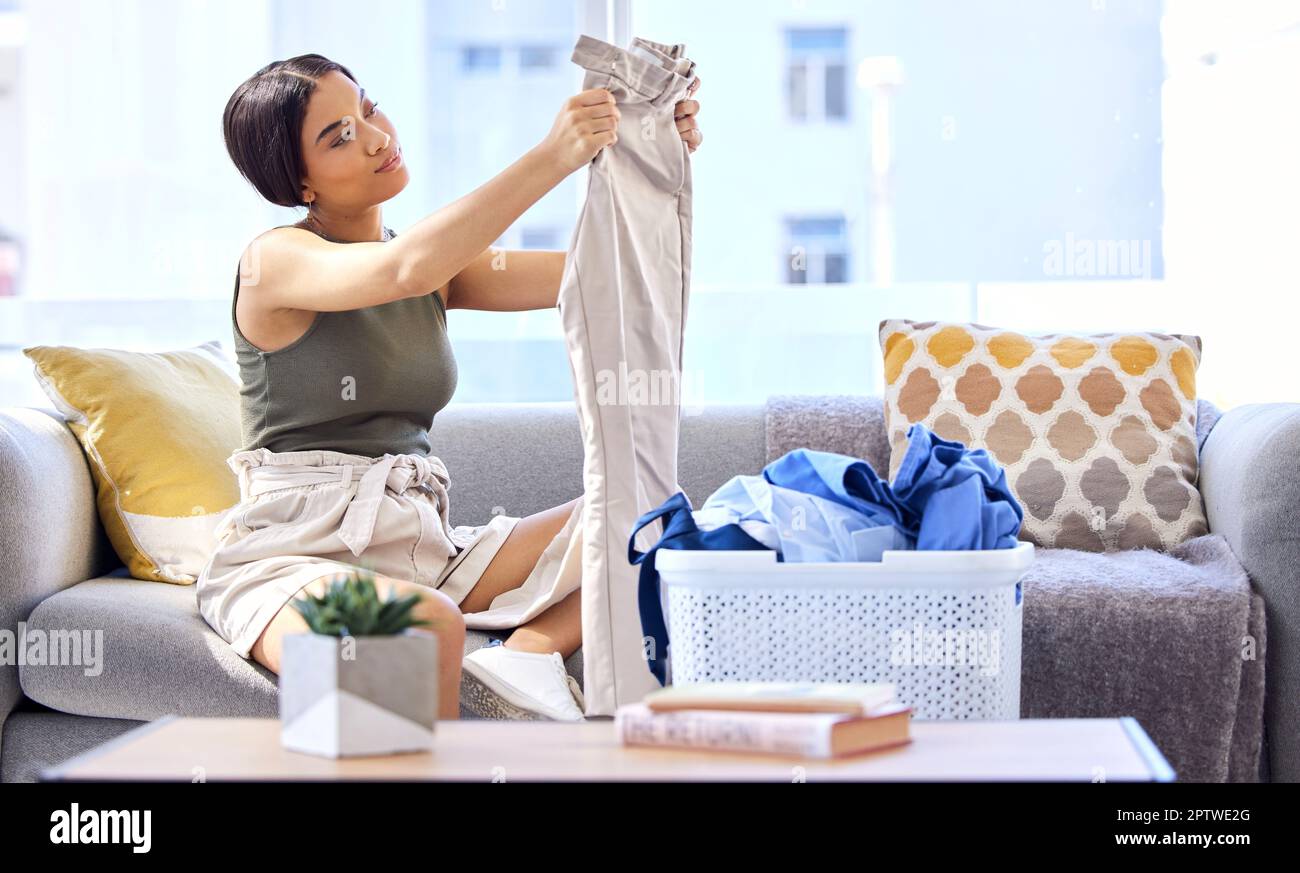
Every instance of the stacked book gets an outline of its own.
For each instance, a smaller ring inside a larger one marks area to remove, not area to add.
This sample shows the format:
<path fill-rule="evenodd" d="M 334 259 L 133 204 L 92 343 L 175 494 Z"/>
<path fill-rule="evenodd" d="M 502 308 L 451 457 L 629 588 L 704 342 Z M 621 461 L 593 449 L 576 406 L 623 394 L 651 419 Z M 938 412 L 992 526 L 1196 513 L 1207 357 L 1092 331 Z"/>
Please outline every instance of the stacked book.
<path fill-rule="evenodd" d="M 640 702 L 619 707 L 615 714 L 615 729 L 623 745 L 672 747 L 749 752 L 817 758 L 834 758 L 909 743 L 911 708 L 896 702 L 893 684 L 744 682 L 713 682 L 670 686 L 650 693 Z"/>

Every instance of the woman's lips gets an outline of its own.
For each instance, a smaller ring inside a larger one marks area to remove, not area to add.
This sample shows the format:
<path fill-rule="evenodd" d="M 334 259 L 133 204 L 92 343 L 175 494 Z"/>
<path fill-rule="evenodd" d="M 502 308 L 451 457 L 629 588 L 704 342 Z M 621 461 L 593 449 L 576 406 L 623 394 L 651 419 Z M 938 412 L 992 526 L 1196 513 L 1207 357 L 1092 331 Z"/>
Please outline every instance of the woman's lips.
<path fill-rule="evenodd" d="M 395 169 L 401 164 L 402 154 L 400 146 L 397 151 L 388 161 L 374 172 L 381 173 L 390 172 Z"/>

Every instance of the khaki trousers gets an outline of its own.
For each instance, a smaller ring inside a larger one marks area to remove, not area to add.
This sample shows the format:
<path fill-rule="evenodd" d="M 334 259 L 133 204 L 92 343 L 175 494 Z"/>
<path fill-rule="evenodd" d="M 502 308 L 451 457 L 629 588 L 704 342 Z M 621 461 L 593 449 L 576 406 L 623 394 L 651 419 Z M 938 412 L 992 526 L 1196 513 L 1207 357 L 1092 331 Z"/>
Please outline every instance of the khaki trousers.
<path fill-rule="evenodd" d="M 675 128 L 674 107 L 684 98 L 696 74 L 681 45 L 668 46 L 636 38 L 627 50 L 584 35 L 578 39 L 571 59 L 586 70 L 582 89 L 602 87 L 612 91 L 621 114 L 617 143 L 602 149 L 589 165 L 587 196 L 573 235 L 558 300 L 572 371 L 584 443 L 584 496 L 581 527 L 584 694 L 587 715 L 612 715 L 617 706 L 638 700 L 658 686 L 646 659 L 665 655 L 648 649 L 643 637 L 637 603 L 638 568 L 628 561 L 628 540 L 637 518 L 676 493 L 682 350 L 689 285 L 691 246 L 691 179 L 688 149 Z M 654 542 L 647 530 L 639 547 L 647 550 Z"/>

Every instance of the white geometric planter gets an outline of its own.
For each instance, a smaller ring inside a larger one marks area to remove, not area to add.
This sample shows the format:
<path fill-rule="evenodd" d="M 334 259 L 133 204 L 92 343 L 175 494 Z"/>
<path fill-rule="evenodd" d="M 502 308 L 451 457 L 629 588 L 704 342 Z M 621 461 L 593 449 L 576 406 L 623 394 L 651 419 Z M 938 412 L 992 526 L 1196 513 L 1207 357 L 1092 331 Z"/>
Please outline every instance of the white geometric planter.
<path fill-rule="evenodd" d="M 438 707 L 437 636 L 431 632 L 413 627 L 395 635 L 340 637 L 307 632 L 284 635 L 279 688 L 279 705 L 282 745 L 291 750 L 330 757 L 432 750 Z"/>

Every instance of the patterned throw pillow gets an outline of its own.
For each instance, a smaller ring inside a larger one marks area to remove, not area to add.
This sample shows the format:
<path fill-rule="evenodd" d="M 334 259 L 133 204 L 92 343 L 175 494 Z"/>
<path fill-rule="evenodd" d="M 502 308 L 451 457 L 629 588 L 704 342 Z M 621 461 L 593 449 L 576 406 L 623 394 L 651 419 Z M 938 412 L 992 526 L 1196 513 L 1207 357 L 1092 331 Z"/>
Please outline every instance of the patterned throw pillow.
<path fill-rule="evenodd" d="M 239 482 L 225 461 L 241 445 L 238 372 L 215 340 L 187 349 L 155 353 L 33 345 L 22 350 L 33 362 L 37 380 L 85 451 L 96 487 L 99 518 L 114 549 L 134 578 L 178 584 L 192 584 L 217 545 L 213 531 L 227 510 L 239 501 Z"/>
<path fill-rule="evenodd" d="M 1208 531 L 1197 483 L 1195 378 L 1201 355 L 1200 337 L 1151 333 L 1057 334 L 1030 336 L 982 325 L 896 320 L 882 321 L 879 336 L 884 356 L 885 416 L 891 447 L 890 479 L 901 461 L 909 425 L 919 421 L 943 437 L 988 450 L 1006 469 L 1008 480 L 1026 512 L 1020 537 L 1039 546 L 1099 551 L 1141 548 L 1165 549 Z"/>

